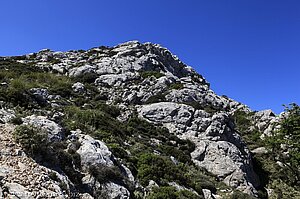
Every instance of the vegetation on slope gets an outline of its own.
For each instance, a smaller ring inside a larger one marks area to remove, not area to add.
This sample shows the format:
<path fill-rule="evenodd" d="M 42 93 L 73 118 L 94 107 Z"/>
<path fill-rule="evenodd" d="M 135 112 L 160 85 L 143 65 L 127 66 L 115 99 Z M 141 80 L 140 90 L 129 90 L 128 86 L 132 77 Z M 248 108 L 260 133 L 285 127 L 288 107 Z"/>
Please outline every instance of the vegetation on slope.
<path fill-rule="evenodd" d="M 202 188 L 208 189 L 216 194 L 218 186 L 225 186 L 217 182 L 215 177 L 204 170 L 197 167 L 192 163 L 190 154 L 194 149 L 194 144 L 188 140 L 183 140 L 174 135 L 170 134 L 166 128 L 155 126 L 133 115 L 129 120 L 122 122 L 117 119 L 120 113 L 117 107 L 105 105 L 105 98 L 97 96 L 97 90 L 91 83 L 94 76 L 71 78 L 45 72 L 30 65 L 19 63 L 13 60 L 0 61 L 0 75 L 2 79 L 2 85 L 0 89 L 0 98 L 6 107 L 14 108 L 19 116 L 11 122 L 19 125 L 14 132 L 14 136 L 17 142 L 21 144 L 25 152 L 38 162 L 59 172 L 65 173 L 74 184 L 77 191 L 86 191 L 82 188 L 80 157 L 75 151 L 68 151 L 66 141 L 50 142 L 47 138 L 47 133 L 41 129 L 31 126 L 22 125 L 21 117 L 33 114 L 46 115 L 61 111 L 64 115 L 59 122 L 64 129 L 67 137 L 71 130 L 79 129 L 97 139 L 104 141 L 117 158 L 118 164 L 125 164 L 133 173 L 135 177 L 143 186 L 147 186 L 152 179 L 160 186 L 149 193 L 148 198 L 203 198 Z M 132 198 L 139 198 L 140 193 L 124 177 L 121 173 L 120 168 L 108 168 L 93 166 L 88 171 L 95 176 L 100 183 L 111 181 L 124 184 L 132 193 Z M 50 103 L 42 103 L 41 99 L 36 99 L 30 89 L 41 88 L 47 89 L 50 95 L 59 95 L 63 97 L 58 100 L 59 106 L 52 107 Z M 74 93 L 71 87 L 78 80 L 82 82 L 88 90 L 85 94 Z M 173 182 L 195 191 L 195 194 L 188 190 L 177 191 L 169 184 Z M 152 75 L 159 78 L 158 74 L 149 73 L 142 76 Z M 61 184 L 62 189 L 66 189 L 66 185 Z M 53 173 L 52 178 L 58 180 Z M 171 87 L 177 89 L 178 85 Z"/>
<path fill-rule="evenodd" d="M 300 110 L 299 106 L 295 104 L 291 104 L 290 106 L 286 106 L 285 112 L 285 116 L 279 124 L 280 128 L 272 132 L 272 135 L 263 139 L 259 137 L 263 134 L 258 129 L 254 127 L 253 118 L 254 113 L 249 113 L 242 111 L 236 111 L 233 117 L 238 130 L 251 150 L 259 147 L 264 147 L 268 149 L 268 153 L 253 154 L 254 168 L 260 178 L 261 184 L 259 198 L 267 198 L 266 189 L 272 189 L 273 191 L 269 198 L 275 199 L 284 198 L 300 198 L 300 186 L 299 182 L 300 162 Z"/>
<path fill-rule="evenodd" d="M 153 188 L 147 198 L 203 198 L 202 189 L 208 189 L 213 193 L 221 194 L 220 189 L 234 190 L 218 182 L 215 177 L 204 170 L 194 165 L 189 154 L 195 149 L 193 143 L 188 140 L 183 140 L 169 133 L 167 129 L 162 127 L 151 124 L 133 114 L 128 120 L 122 122 L 116 118 L 121 114 L 117 107 L 107 105 L 105 96 L 98 94 L 92 83 L 96 76 L 92 74 L 74 78 L 48 73 L 31 65 L 19 63 L 11 59 L 0 61 L 0 76 L 1 80 L 0 93 L 0 101 L 4 102 L 3 106 L 14 108 L 20 116 L 12 121 L 18 125 L 22 123 L 20 118 L 34 113 L 44 115 L 58 111 L 65 114 L 59 124 L 64 127 L 66 135 L 77 128 L 97 139 L 104 141 L 116 157 L 119 164 L 124 164 L 133 172 L 134 176 L 143 186 L 147 186 L 152 179 L 159 187 Z M 236 111 L 233 116 L 237 129 L 251 150 L 260 147 L 265 147 L 270 151 L 265 154 L 252 154 L 256 173 L 260 176 L 261 183 L 259 198 L 267 198 L 266 189 L 274 189 L 269 198 L 295 198 L 300 197 L 299 182 L 299 166 L 300 110 L 297 104 L 286 107 L 287 116 L 280 123 L 281 127 L 278 131 L 274 131 L 272 136 L 264 139 L 259 138 L 263 134 L 254 126 L 253 114 L 242 111 Z M 22 145 L 27 154 L 33 157 L 40 163 L 66 173 L 79 191 L 83 191 L 81 186 L 80 159 L 76 151 L 67 151 L 65 140 L 58 143 L 49 142 L 46 137 L 46 133 L 34 127 L 21 125 L 17 127 L 14 135 L 16 140 Z M 140 191 L 135 189 L 122 175 L 120 168 L 91 167 L 89 172 L 95 176 L 102 183 L 113 180 L 123 183 L 133 193 L 132 198 L 139 198 Z M 60 106 L 54 107 L 35 97 L 31 90 L 33 88 L 46 88 L 50 95 L 60 95 L 61 97 L 57 102 Z M 78 81 L 83 82 L 88 91 L 84 94 L 73 93 L 72 84 Z M 251 197 L 235 190 L 230 198 L 244 198 Z M 180 191 L 171 186 L 172 181 L 189 189 Z M 162 76 L 158 73 L 147 72 L 141 76 L 145 78 L 153 76 L 157 78 Z M 163 95 L 149 100 L 148 103 L 165 100 Z M 181 84 L 170 85 L 170 89 L 178 89 L 183 88 Z M 213 114 L 216 110 L 209 107 L 203 107 Z M 197 108 L 204 109 L 197 104 L 190 104 Z"/>

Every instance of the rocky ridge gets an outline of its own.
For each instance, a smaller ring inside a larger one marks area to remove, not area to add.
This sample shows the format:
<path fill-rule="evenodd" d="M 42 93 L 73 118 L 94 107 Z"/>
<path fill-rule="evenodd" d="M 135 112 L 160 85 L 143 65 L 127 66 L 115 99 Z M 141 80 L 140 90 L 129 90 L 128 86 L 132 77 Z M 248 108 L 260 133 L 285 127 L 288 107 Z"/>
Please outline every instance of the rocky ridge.
<path fill-rule="evenodd" d="M 260 184 L 259 179 L 253 168 L 252 156 L 249 149 L 237 131 L 232 116 L 236 110 L 251 111 L 248 107 L 225 96 L 219 96 L 211 90 L 208 82 L 190 67 L 183 63 L 167 49 L 155 44 L 132 41 L 113 47 L 99 47 L 84 51 L 55 52 L 46 49 L 39 52 L 17 57 L 1 57 L 2 61 L 12 60 L 18 63 L 33 66 L 45 72 L 68 77 L 79 81 L 72 83 L 72 92 L 84 96 L 97 95 L 97 100 L 103 100 L 110 105 L 114 105 L 120 109 L 120 113 L 117 119 L 122 122 L 127 121 L 134 115 L 152 124 L 164 127 L 172 134 L 183 140 L 191 140 L 195 146 L 194 150 L 190 153 L 191 160 L 197 166 L 205 169 L 227 185 L 253 196 L 257 196 L 257 189 Z M 101 190 L 106 193 L 106 198 L 129 198 L 134 196 L 128 186 L 113 181 L 101 182 L 88 171 L 91 165 L 114 166 L 121 168 L 122 172 L 135 188 L 147 196 L 147 187 L 141 185 L 129 167 L 119 163 L 117 158 L 104 141 L 85 134 L 84 129 L 74 128 L 68 136 L 59 122 L 66 116 L 61 111 L 50 111 L 74 102 L 72 98 L 53 93 L 46 87 L 36 87 L 29 90 L 32 100 L 40 106 L 52 107 L 41 114 L 36 107 L 32 113 L 21 118 L 22 124 L 34 126 L 47 132 L 48 139 L 52 142 L 59 142 L 65 139 L 68 144 L 68 150 L 72 148 L 79 154 L 82 168 L 80 172 L 83 176 L 82 181 L 88 191 L 85 193 L 81 192 L 77 197 L 86 198 L 92 198 L 97 196 L 96 190 Z M 9 109 L 5 104 L 1 110 L 1 120 L 6 126 L 2 126 L 1 137 L 1 145 L 3 150 L 10 149 L 18 150 L 22 155 L 9 160 L 12 163 L 7 163 L 7 158 L 0 161 L 1 169 L 1 189 L 7 188 L 10 194 L 17 192 L 34 194 L 56 194 L 54 198 L 67 197 L 67 191 L 62 189 L 55 180 L 48 179 L 49 173 L 54 172 L 63 183 L 67 185 L 67 190 L 72 189 L 73 184 L 65 174 L 57 172 L 53 169 L 42 166 L 27 157 L 20 147 L 15 149 L 16 144 L 9 135 L 8 130 L 12 131 L 13 126 L 7 126 L 8 122 L 17 116 L 16 111 Z M 271 111 L 264 111 L 255 114 L 257 128 L 267 136 L 277 118 Z M 16 173 L 19 169 L 34 172 L 26 175 L 41 179 L 40 181 L 23 177 Z M 221 198 L 221 195 L 202 188 L 205 198 Z M 7 176 L 18 176 L 19 181 L 14 181 Z M 92 92 L 88 85 L 93 85 L 97 90 Z M 30 187 L 32 182 L 38 183 L 38 187 Z M 88 107 L 89 103 L 83 103 L 81 107 Z M 2 82 L 3 87 L 10 82 Z M 14 165 L 12 171 L 8 164 Z M 18 182 L 24 178 L 25 182 Z"/>

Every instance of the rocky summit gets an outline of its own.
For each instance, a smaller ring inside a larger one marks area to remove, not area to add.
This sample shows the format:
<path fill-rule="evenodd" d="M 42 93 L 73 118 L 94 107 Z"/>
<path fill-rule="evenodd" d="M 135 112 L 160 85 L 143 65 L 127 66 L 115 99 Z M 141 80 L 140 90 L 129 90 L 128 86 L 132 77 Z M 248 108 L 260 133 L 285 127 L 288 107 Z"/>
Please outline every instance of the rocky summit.
<path fill-rule="evenodd" d="M 155 44 L 132 41 L 112 47 L 101 46 L 87 50 L 74 50 L 66 52 L 54 52 L 48 49 L 22 56 L 0 57 L 0 74 L 1 78 L 0 93 L 1 108 L 0 113 L 0 198 L 106 198 L 110 199 L 199 198 L 211 199 L 230 198 L 295 198 L 299 196 L 299 190 L 280 177 L 273 177 L 284 167 L 284 163 L 271 158 L 271 152 L 264 140 L 271 136 L 281 127 L 280 123 L 287 114 L 275 115 L 271 110 L 259 111 L 252 111 L 247 106 L 225 96 L 220 96 L 210 89 L 210 85 L 206 79 L 189 66 L 182 62 L 167 49 Z"/>

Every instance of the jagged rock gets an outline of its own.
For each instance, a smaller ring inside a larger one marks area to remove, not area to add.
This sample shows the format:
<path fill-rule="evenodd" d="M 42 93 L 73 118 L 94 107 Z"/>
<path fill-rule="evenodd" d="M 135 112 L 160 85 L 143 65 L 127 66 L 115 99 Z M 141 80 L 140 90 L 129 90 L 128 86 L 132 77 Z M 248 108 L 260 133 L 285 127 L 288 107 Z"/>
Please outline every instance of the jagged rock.
<path fill-rule="evenodd" d="M 95 67 L 93 66 L 88 65 L 84 65 L 84 66 L 77 67 L 70 69 L 69 74 L 70 77 L 78 77 L 88 73 L 94 73 L 95 71 Z"/>
<path fill-rule="evenodd" d="M 183 139 L 188 139 L 195 143 L 196 149 L 191 154 L 193 162 L 197 165 L 205 168 L 216 175 L 228 185 L 232 186 L 252 195 L 256 195 L 257 178 L 252 168 L 251 155 L 247 147 L 236 131 L 231 117 L 237 109 L 248 113 L 252 112 L 248 107 L 225 96 L 219 96 L 211 90 L 208 82 L 191 68 L 182 62 L 168 50 L 156 44 L 146 43 L 142 44 L 136 41 L 132 41 L 112 47 L 99 47 L 84 51 L 54 52 L 48 49 L 42 50 L 36 54 L 28 55 L 26 60 L 19 60 L 20 63 L 28 63 L 45 70 L 71 77 L 77 77 L 78 81 L 92 75 L 92 86 L 97 87 L 99 96 L 105 94 L 106 103 L 118 106 L 121 110 L 121 115 L 117 118 L 121 121 L 126 121 L 137 112 L 139 116 L 154 124 L 161 124 L 173 134 Z M 129 198 L 129 192 L 125 187 L 113 182 L 101 184 L 88 174 L 87 169 L 90 164 L 99 165 L 116 166 L 116 159 L 105 143 L 81 132 L 72 132 L 67 141 L 69 151 L 76 151 L 80 155 L 83 168 L 83 183 L 91 188 L 91 193 L 81 197 L 91 198 L 92 192 L 99 188 L 107 193 L 107 198 Z M 48 132 L 49 139 L 60 141 L 64 136 L 62 128 L 58 124 L 65 115 L 50 113 L 48 117 L 33 115 L 23 118 L 24 123 L 42 128 Z M 281 116 L 275 116 L 271 110 L 256 112 L 252 117 L 255 128 L 264 132 L 262 136 L 268 136 L 277 128 L 275 124 L 279 121 Z M 30 90 L 33 98 L 38 104 L 61 108 L 64 104 L 59 102 L 63 97 L 55 95 L 50 95 L 46 88 L 34 88 Z M 85 88 L 83 82 L 78 82 L 72 85 L 73 92 L 90 99 L 89 91 L 90 87 Z M 9 110 L 0 109 L 0 122 L 7 123 L 15 114 Z M 123 173 L 134 185 L 138 184 L 131 172 L 123 163 L 117 165 L 122 168 Z M 220 198 L 204 188 L 203 192 L 206 198 Z M 6 167 L 0 167 L 0 176 L 9 176 L 4 172 L 8 172 Z M 160 140 L 150 139 L 151 144 L 156 145 L 162 144 Z M 76 98 L 71 97 L 63 100 L 71 104 Z M 258 153 L 263 152 L 263 149 L 257 149 L 252 152 Z M 177 161 L 172 155 L 172 160 L 176 165 Z M 2 153 L 8 153 L 4 149 Z M 55 122 L 47 118 L 52 118 Z M 159 151 L 154 151 L 159 155 Z"/>
<path fill-rule="evenodd" d="M 268 153 L 268 150 L 264 147 L 260 147 L 258 148 L 257 148 L 251 151 L 252 153 L 257 154 L 264 154 Z"/>
<path fill-rule="evenodd" d="M 135 79 L 136 79 L 136 75 L 133 73 L 126 73 L 122 74 L 112 74 L 102 75 L 98 78 L 95 80 L 95 84 L 99 86 L 121 86 L 124 82 L 131 81 Z"/>
<path fill-rule="evenodd" d="M 263 133 L 261 136 L 262 140 L 265 136 L 270 136 L 273 131 L 280 128 L 279 124 L 280 120 L 285 116 L 281 115 L 277 116 L 271 111 L 273 110 L 264 110 L 262 111 L 257 112 L 254 114 L 255 126 Z"/>
<path fill-rule="evenodd" d="M 214 198 L 210 190 L 206 189 L 202 189 L 203 193 L 205 199 L 215 199 L 215 196 Z"/>
<path fill-rule="evenodd" d="M 60 141 L 63 139 L 64 135 L 62 127 L 60 126 L 56 123 L 55 122 L 48 119 L 44 116 L 40 116 L 33 115 L 29 116 L 28 116 L 22 119 L 24 125 L 31 125 L 40 128 L 44 130 L 48 133 L 48 137 L 50 141 Z"/>
<path fill-rule="evenodd" d="M 61 99 L 61 96 L 59 95 L 53 95 L 49 94 L 48 90 L 43 88 L 33 88 L 29 90 L 31 93 L 33 97 L 33 100 L 39 104 L 39 105 L 44 106 L 48 105 L 50 103 L 53 108 L 55 105 L 55 100 L 57 100 Z"/>
<path fill-rule="evenodd" d="M 249 158 L 249 154 L 242 154 L 240 150 L 236 146 L 231 143 L 224 141 L 219 141 L 215 142 L 209 141 L 202 141 L 196 144 L 196 150 L 191 154 L 194 161 L 197 165 L 205 168 L 209 171 L 215 174 L 227 184 L 233 187 L 239 188 L 239 189 L 250 194 L 256 194 L 256 191 L 254 187 L 258 185 L 258 181 L 257 177 L 254 172 Z"/>
<path fill-rule="evenodd" d="M 101 189 L 103 193 L 105 193 L 107 199 L 128 199 L 130 198 L 130 194 L 128 190 L 124 187 L 120 185 L 116 184 L 112 182 L 110 182 L 101 186 Z"/>
<path fill-rule="evenodd" d="M 86 175 L 82 180 L 83 184 L 88 186 L 91 190 L 97 197 L 111 199 L 129 199 L 130 197 L 130 193 L 125 187 L 120 185 L 113 182 L 109 182 L 101 184 L 92 176 L 90 175 Z M 101 195 L 97 195 L 99 194 L 98 190 L 101 190 Z"/>
<path fill-rule="evenodd" d="M 86 193 L 84 193 L 80 195 L 80 199 L 93 199 L 95 198 L 90 195 L 91 194 Z"/>
<path fill-rule="evenodd" d="M 193 116 L 194 109 L 190 106 L 184 104 L 180 104 L 169 102 L 160 102 L 162 103 L 157 103 L 146 105 L 144 105 L 138 108 L 138 112 L 140 116 L 146 119 L 151 122 L 156 123 L 161 123 L 165 124 L 165 126 L 169 128 L 171 132 L 173 132 L 177 134 L 182 134 L 190 123 Z"/>
<path fill-rule="evenodd" d="M 114 165 L 113 160 L 114 159 L 111 152 L 106 145 L 102 142 L 94 139 L 90 136 L 88 135 L 78 134 L 75 136 L 78 136 L 78 140 L 80 143 L 80 147 L 77 151 L 81 158 L 81 163 L 83 166 L 94 165 L 99 165 L 112 166 Z"/>
<path fill-rule="evenodd" d="M 29 90 L 31 91 L 29 92 L 31 92 L 35 99 L 38 103 L 39 104 L 47 104 L 47 99 L 49 95 L 48 91 L 47 89 L 39 88 L 33 88 Z"/>
<path fill-rule="evenodd" d="M 256 194 L 255 186 L 258 186 L 258 179 L 252 167 L 250 153 L 241 139 L 232 129 L 233 125 L 228 117 L 225 113 L 217 113 L 210 117 L 210 115 L 202 111 L 195 112 L 194 108 L 187 105 L 167 102 L 153 104 L 140 106 L 138 110 L 139 115 L 151 122 L 156 123 L 161 123 L 170 130 L 170 132 L 178 135 L 183 138 L 192 140 L 196 145 L 196 149 L 191 155 L 194 161 L 197 165 L 205 168 L 209 171 L 215 174 L 227 184 L 250 194 Z"/>
<path fill-rule="evenodd" d="M 0 123 L 4 124 L 9 122 L 11 119 L 15 118 L 15 112 L 13 110 L 7 109 L 0 109 Z"/>
<path fill-rule="evenodd" d="M 72 90 L 73 88 L 74 92 L 79 93 L 84 93 L 85 91 L 85 87 L 83 83 L 77 82 L 72 85 Z"/>

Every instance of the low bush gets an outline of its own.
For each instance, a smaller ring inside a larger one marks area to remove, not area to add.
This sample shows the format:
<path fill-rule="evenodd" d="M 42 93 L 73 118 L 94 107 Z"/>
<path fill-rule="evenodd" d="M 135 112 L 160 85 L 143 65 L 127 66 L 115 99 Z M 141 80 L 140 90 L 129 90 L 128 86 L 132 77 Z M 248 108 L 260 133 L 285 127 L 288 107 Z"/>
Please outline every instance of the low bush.
<path fill-rule="evenodd" d="M 173 89 L 178 90 L 185 88 L 184 87 L 182 83 L 174 83 L 170 85 L 169 88 L 169 89 Z"/>
<path fill-rule="evenodd" d="M 91 165 L 89 168 L 89 173 L 96 178 L 97 181 L 102 184 L 102 183 L 106 183 L 111 181 L 114 182 L 118 183 L 122 182 L 124 178 L 120 171 L 118 167 L 114 166 L 98 165 Z"/>
<path fill-rule="evenodd" d="M 165 186 L 161 187 L 158 187 L 154 188 L 150 195 L 145 198 L 148 199 L 204 199 L 203 195 L 196 195 L 196 194 L 186 190 L 182 190 L 180 191 L 176 190 L 176 188 L 169 186 Z"/>
<path fill-rule="evenodd" d="M 17 126 L 14 132 L 14 137 L 17 142 L 21 144 L 25 152 L 32 156 L 37 156 L 43 154 L 46 152 L 49 144 L 48 141 L 47 133 L 41 129 L 38 129 L 32 126 L 22 125 L 21 126 Z"/>
<path fill-rule="evenodd" d="M 144 79 L 152 76 L 156 78 L 161 78 L 159 77 L 165 76 L 165 75 L 157 71 L 144 71 L 140 73 L 141 77 L 144 78 Z"/>
<path fill-rule="evenodd" d="M 63 142 L 50 142 L 48 139 L 47 133 L 41 129 L 32 126 L 22 125 L 15 128 L 14 137 L 18 143 L 20 143 L 25 152 L 33 158 L 38 162 L 53 169 L 58 169 L 58 172 L 60 172 L 60 169 L 67 174 L 69 178 L 76 186 L 80 186 L 82 182 L 81 183 L 82 175 L 78 171 L 81 167 L 81 162 L 79 154 L 75 153 L 71 154 L 65 151 L 67 145 Z"/>
<path fill-rule="evenodd" d="M 63 122 L 64 126 L 69 130 L 81 129 L 81 130 L 91 134 L 98 135 L 105 134 L 122 137 L 125 133 L 122 127 L 123 127 L 122 123 L 115 119 L 105 112 L 101 110 L 95 109 L 85 109 L 74 106 L 68 106 L 70 107 L 66 107 L 64 111 L 65 115 Z M 111 114 L 115 114 L 117 113 L 113 113 Z"/>
<path fill-rule="evenodd" d="M 231 196 L 230 195 L 230 199 L 254 199 L 256 198 L 252 196 L 247 194 L 240 191 L 235 190 Z"/>
<path fill-rule="evenodd" d="M 171 182 L 174 181 L 180 184 L 186 184 L 187 179 L 186 178 L 184 174 L 184 169 L 179 166 L 174 164 L 170 159 L 170 158 L 152 154 L 144 154 L 139 157 L 137 167 L 138 165 L 138 177 L 140 181 L 143 186 L 147 186 L 150 180 L 154 180 L 156 182 L 161 185 L 163 185 L 167 182 Z"/>

